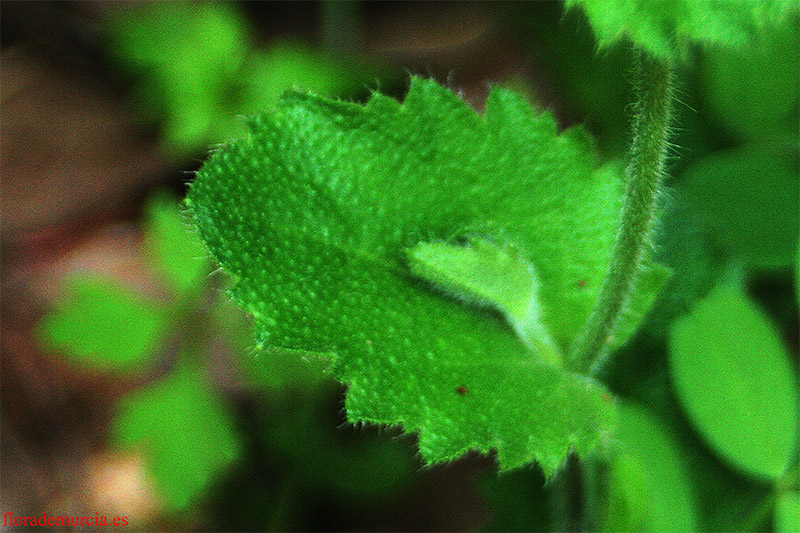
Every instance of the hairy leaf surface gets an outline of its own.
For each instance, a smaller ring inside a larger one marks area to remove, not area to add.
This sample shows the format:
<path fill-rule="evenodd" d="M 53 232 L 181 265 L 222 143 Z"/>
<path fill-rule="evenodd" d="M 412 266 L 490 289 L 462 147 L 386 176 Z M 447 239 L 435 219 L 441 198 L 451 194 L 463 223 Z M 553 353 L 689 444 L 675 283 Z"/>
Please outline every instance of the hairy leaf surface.
<path fill-rule="evenodd" d="M 415 79 L 403 104 L 376 93 L 365 106 L 294 93 L 285 96 L 275 112 L 251 119 L 249 136 L 221 149 L 200 171 L 188 199 L 207 247 L 236 280 L 231 295 L 254 316 L 260 344 L 331 355 L 333 373 L 349 386 L 346 405 L 350 421 L 402 424 L 409 431 L 419 431 L 421 455 L 431 462 L 450 460 L 471 449 L 497 449 L 501 468 L 513 468 L 537 460 L 550 475 L 564 460 L 571 446 L 583 452 L 600 444 L 613 424 L 613 411 L 601 386 L 585 377 L 566 372 L 525 345 L 495 305 L 482 307 L 442 292 L 421 270 L 409 267 L 409 256 L 423 249 L 452 251 L 475 238 L 519 252 L 521 260 L 504 260 L 491 253 L 477 259 L 457 283 L 481 270 L 511 269 L 501 290 L 482 281 L 469 289 L 485 298 L 498 298 L 517 309 L 517 302 L 498 295 L 515 284 L 521 263 L 536 270 L 539 318 L 555 346 L 565 350 L 589 315 L 609 261 L 620 204 L 620 186 L 617 166 L 600 166 L 592 141 L 580 127 L 559 134 L 552 115 L 532 110 L 528 103 L 510 91 L 494 88 L 481 117 L 453 93 L 429 80 Z"/>

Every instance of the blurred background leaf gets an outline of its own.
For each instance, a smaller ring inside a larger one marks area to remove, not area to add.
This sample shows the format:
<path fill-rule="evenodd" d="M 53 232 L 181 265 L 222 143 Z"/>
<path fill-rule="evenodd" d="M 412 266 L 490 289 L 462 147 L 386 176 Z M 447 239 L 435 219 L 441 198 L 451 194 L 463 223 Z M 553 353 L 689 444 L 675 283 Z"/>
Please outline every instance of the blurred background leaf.
<path fill-rule="evenodd" d="M 776 504 L 774 528 L 776 533 L 785 533 L 794 532 L 800 529 L 800 493 L 795 492 L 787 492 L 779 496 Z"/>
<path fill-rule="evenodd" d="M 235 112 L 230 107 L 229 88 L 238 71 L 248 47 L 248 33 L 245 19 L 237 3 L 198 2 L 184 5 L 176 2 L 155 2 L 119 11 L 109 22 L 107 29 L 109 48 L 120 67 L 139 77 L 137 89 L 141 115 L 164 121 L 164 143 L 177 150 L 185 150 L 225 139 L 233 129 Z"/>
<path fill-rule="evenodd" d="M 733 464 L 747 472 L 776 479 L 784 473 L 796 458 L 798 409 L 797 380 L 790 363 L 790 357 L 776 331 L 767 318 L 738 288 L 721 285 L 697 305 L 692 312 L 674 323 L 670 339 L 671 368 L 677 391 L 690 418 L 711 446 Z"/>
<path fill-rule="evenodd" d="M 682 451 L 669 430 L 652 414 L 642 407 L 624 402 L 620 407 L 620 426 L 617 436 L 620 448 L 618 457 L 612 459 L 610 483 L 611 494 L 609 511 L 604 529 L 609 531 L 630 530 L 657 531 L 693 531 L 697 529 L 696 507 L 691 479 Z"/>
<path fill-rule="evenodd" d="M 39 336 L 43 344 L 57 350 L 73 363 L 102 370 L 138 370 L 150 363 L 169 326 L 166 308 L 139 296 L 130 289 L 108 278 L 94 275 L 85 275 L 68 280 L 64 288 L 66 296 L 60 303 L 59 307 L 42 321 L 39 328 Z"/>
<path fill-rule="evenodd" d="M 381 77 L 386 78 L 389 73 L 376 65 L 317 49 L 297 39 L 277 40 L 263 50 L 254 46 L 251 27 L 241 6 L 233 2 L 167 2 L 150 3 L 120 11 L 110 18 L 107 28 L 109 47 L 119 67 L 134 77 L 138 105 L 141 115 L 161 122 L 164 146 L 177 154 L 195 151 L 240 135 L 244 132 L 239 117 L 271 109 L 285 90 L 303 88 L 320 94 L 346 96 L 363 93 Z"/>
<path fill-rule="evenodd" d="M 163 498 L 166 512 L 184 511 L 203 495 L 217 475 L 241 455 L 241 442 L 235 426 L 235 419 L 229 407 L 211 389 L 200 368 L 183 361 L 171 375 L 126 397 L 119 406 L 119 414 L 111 428 L 113 445 L 126 452 L 137 451 L 145 455 L 147 465 Z"/>
<path fill-rule="evenodd" d="M 797 18 L 788 18 L 781 24 L 773 25 L 762 37 L 759 43 L 746 54 L 721 47 L 708 47 L 703 50 L 701 61 L 702 90 L 711 112 L 720 125 L 742 142 L 761 141 L 772 138 L 796 126 L 798 111 L 798 70 L 790 66 L 800 64 L 800 43 L 797 38 L 798 33 Z"/>
<path fill-rule="evenodd" d="M 753 267 L 772 268 L 786 267 L 793 264 L 798 243 L 800 211 L 800 184 L 798 180 L 797 151 L 787 141 L 783 148 L 761 145 L 755 145 L 717 152 L 697 160 L 683 173 L 682 180 L 697 211 L 719 236 L 722 243 L 733 253 L 742 257 Z"/>
<path fill-rule="evenodd" d="M 630 455 L 621 455 L 612 461 L 609 467 L 609 500 L 607 512 L 603 526 L 604 531 L 643 531 L 647 522 L 648 500 L 653 495 L 648 495 L 648 475 L 639 461 Z"/>
<path fill-rule="evenodd" d="M 163 276 L 165 282 L 178 296 L 195 295 L 205 284 L 205 279 L 211 268 L 207 252 L 198 237 L 188 217 L 184 216 L 179 209 L 178 199 L 165 191 L 158 191 L 149 198 L 145 208 L 144 230 L 148 255 L 154 269 Z"/>

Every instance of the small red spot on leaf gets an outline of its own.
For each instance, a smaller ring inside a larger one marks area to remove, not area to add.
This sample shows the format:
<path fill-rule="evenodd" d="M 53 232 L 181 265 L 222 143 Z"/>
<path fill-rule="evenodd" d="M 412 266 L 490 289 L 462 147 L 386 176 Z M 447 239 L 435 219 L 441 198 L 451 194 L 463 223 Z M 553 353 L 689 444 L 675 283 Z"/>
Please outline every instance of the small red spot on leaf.
<path fill-rule="evenodd" d="M 602 396 L 602 400 L 606 403 L 610 403 L 612 399 L 610 395 L 606 393 L 605 392 Z"/>
<path fill-rule="evenodd" d="M 586 280 L 581 280 L 578 282 L 578 286 L 582 288 L 586 287 L 588 283 L 588 281 Z"/>
<path fill-rule="evenodd" d="M 456 388 L 456 392 L 460 395 L 464 395 L 468 393 L 470 391 L 469 390 L 466 386 L 462 385 Z"/>

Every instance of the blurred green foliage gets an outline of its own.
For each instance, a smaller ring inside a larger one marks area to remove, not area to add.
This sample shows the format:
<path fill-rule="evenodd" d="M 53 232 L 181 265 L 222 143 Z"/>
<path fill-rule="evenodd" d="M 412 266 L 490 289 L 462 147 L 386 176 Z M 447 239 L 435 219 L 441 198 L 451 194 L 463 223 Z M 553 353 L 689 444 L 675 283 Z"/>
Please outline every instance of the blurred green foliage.
<path fill-rule="evenodd" d="M 647 511 L 648 501 L 653 497 L 648 495 L 648 476 L 640 462 L 630 455 L 620 455 L 609 465 L 608 482 L 609 499 L 607 512 L 603 526 L 604 531 L 639 531 L 645 529 L 648 514 L 656 514 Z M 652 449 L 647 453 L 653 453 Z M 655 445 L 660 446 L 661 442 Z M 656 479 L 660 479 L 655 474 Z"/>
<path fill-rule="evenodd" d="M 783 475 L 794 461 L 797 448 L 798 386 L 789 355 L 773 325 L 739 288 L 721 285 L 703 300 L 687 315 L 674 323 L 670 340 L 671 366 L 676 389 L 690 418 L 713 448 L 737 467 L 747 472 L 776 479 Z"/>
<path fill-rule="evenodd" d="M 211 352 L 221 349 L 233 352 L 235 368 L 251 391 L 278 409 L 258 411 L 268 422 L 250 430 L 269 452 L 291 466 L 293 490 L 334 490 L 344 499 L 371 497 L 399 488 L 411 472 L 414 464 L 407 441 L 370 437 L 347 441 L 320 414 L 330 395 L 331 383 L 324 373 L 328 363 L 321 359 L 302 359 L 294 353 L 275 350 L 255 351 L 248 323 L 220 293 L 219 279 L 209 276 L 210 265 L 205 252 L 174 197 L 161 190 L 147 201 L 143 219 L 145 248 L 154 273 L 172 293 L 170 300 L 157 302 L 144 297 L 110 277 L 93 274 L 72 278 L 66 285 L 67 297 L 41 322 L 38 333 L 42 343 L 80 367 L 117 376 L 147 375 L 167 363 L 168 370 L 122 397 L 116 407 L 110 435 L 111 446 L 118 451 L 142 454 L 160 497 L 161 511 L 175 517 L 189 516 L 206 497 L 210 487 L 217 486 L 242 458 L 246 446 L 242 416 L 224 395 L 209 371 Z"/>
<path fill-rule="evenodd" d="M 797 37 L 799 31 L 797 18 L 793 17 L 780 24 L 771 25 L 769 32 L 762 36 L 758 46 L 752 47 L 746 54 L 721 47 L 709 47 L 703 50 L 701 60 L 702 91 L 709 108 L 715 119 L 726 131 L 742 142 L 761 142 L 768 141 L 793 130 L 797 123 L 799 94 L 797 66 L 800 62 L 800 42 Z"/>
<path fill-rule="evenodd" d="M 683 184 L 696 210 L 708 225 L 713 227 L 720 242 L 752 266 L 763 268 L 778 268 L 790 266 L 794 263 L 800 229 L 797 222 L 800 218 L 800 187 L 798 183 L 797 148 L 787 144 L 782 147 L 756 144 L 717 152 L 697 159 L 682 175 Z"/>
<path fill-rule="evenodd" d="M 617 435 L 620 450 L 618 455 L 611 460 L 609 482 L 610 496 L 608 510 L 603 528 L 607 531 L 693 531 L 697 529 L 696 506 L 690 474 L 678 443 L 667 427 L 646 409 L 632 403 L 624 403 L 620 408 L 620 422 Z"/>
<path fill-rule="evenodd" d="M 153 269 L 173 295 L 168 301 L 157 301 L 145 298 L 111 278 L 92 274 L 73 279 L 70 284 L 74 294 L 63 301 L 60 309 L 43 319 L 39 332 L 44 342 L 87 367 L 109 372 L 144 375 L 155 368 L 163 353 L 177 347 L 178 355 L 173 370 L 153 383 L 122 397 L 112 424 L 112 446 L 118 450 L 142 453 L 167 512 L 185 511 L 201 496 L 215 476 L 239 456 L 241 447 L 231 408 L 214 392 L 206 377 L 195 337 L 203 334 L 202 304 L 210 265 L 203 248 L 178 209 L 176 199 L 160 191 L 146 205 L 144 225 L 147 229 L 145 241 Z"/>
<path fill-rule="evenodd" d="M 120 12 L 107 23 L 109 46 L 119 66 L 138 76 L 136 88 L 141 114 L 163 122 L 164 140 L 168 147 L 178 150 L 195 150 L 199 146 L 224 139 L 232 133 L 236 110 L 231 91 L 248 49 L 246 22 L 236 4 L 225 2 L 199 2 L 187 5 L 177 2 L 156 2 L 135 6 Z"/>
<path fill-rule="evenodd" d="M 92 275 L 70 278 L 64 286 L 65 295 L 58 307 L 44 318 L 38 327 L 38 335 L 44 344 L 52 349 L 63 350 L 72 362 L 104 370 L 130 370 L 140 368 L 151 360 L 168 326 L 168 316 L 165 308 L 140 296 L 126 287 L 107 278 Z"/>
<path fill-rule="evenodd" d="M 205 279 L 208 275 L 209 269 L 205 247 L 191 229 L 191 222 L 180 214 L 176 214 L 175 198 L 165 191 L 158 191 L 150 197 L 145 208 L 144 232 L 145 236 L 146 255 L 155 273 L 160 276 L 162 283 L 171 289 L 177 297 L 197 297 L 197 290 L 205 286 Z"/>
<path fill-rule="evenodd" d="M 776 506 L 774 529 L 776 533 L 789 533 L 798 531 L 800 528 L 800 493 L 795 492 L 787 492 L 779 496 Z"/>
<path fill-rule="evenodd" d="M 111 428 L 113 445 L 119 449 L 140 451 L 147 457 L 147 464 L 163 500 L 164 512 L 187 510 L 210 485 L 216 476 L 240 456 L 242 447 L 232 411 L 212 389 L 202 369 L 183 359 L 169 376 L 126 396 L 121 402 Z"/>
<path fill-rule="evenodd" d="M 380 78 L 389 79 L 389 72 L 375 64 L 367 64 L 355 58 L 324 52 L 298 40 L 278 40 L 263 49 L 254 44 L 252 28 L 238 3 L 232 2 L 198 2 L 160 1 L 126 6 L 116 11 L 106 24 L 106 34 L 110 51 L 118 67 L 134 77 L 136 102 L 141 115 L 161 124 L 164 148 L 178 155 L 191 154 L 204 151 L 213 143 L 219 143 L 242 133 L 240 116 L 271 108 L 283 92 L 297 86 L 325 95 L 350 96 L 362 94 Z"/>

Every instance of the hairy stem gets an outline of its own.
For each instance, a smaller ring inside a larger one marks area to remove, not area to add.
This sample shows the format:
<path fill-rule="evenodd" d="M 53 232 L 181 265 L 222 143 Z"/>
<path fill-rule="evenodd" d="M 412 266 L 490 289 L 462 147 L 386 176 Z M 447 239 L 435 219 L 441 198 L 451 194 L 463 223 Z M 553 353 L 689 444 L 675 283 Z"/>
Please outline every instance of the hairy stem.
<path fill-rule="evenodd" d="M 624 207 L 609 269 L 596 305 L 582 333 L 572 347 L 569 359 L 569 367 L 584 373 L 591 369 L 596 373 L 605 358 L 614 328 L 634 287 L 635 281 L 649 243 L 656 213 L 658 193 L 664 174 L 671 109 L 672 67 L 666 62 L 639 50 L 635 62 L 635 114 L 633 122 L 633 139 L 626 173 L 627 181 Z"/>

